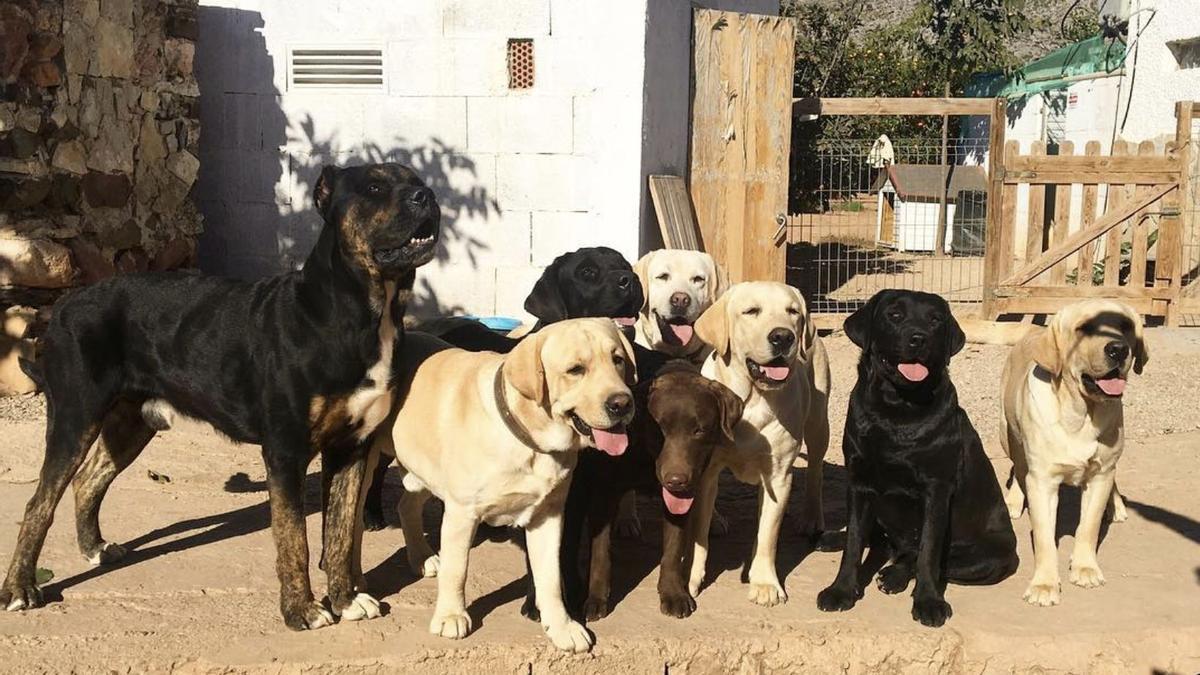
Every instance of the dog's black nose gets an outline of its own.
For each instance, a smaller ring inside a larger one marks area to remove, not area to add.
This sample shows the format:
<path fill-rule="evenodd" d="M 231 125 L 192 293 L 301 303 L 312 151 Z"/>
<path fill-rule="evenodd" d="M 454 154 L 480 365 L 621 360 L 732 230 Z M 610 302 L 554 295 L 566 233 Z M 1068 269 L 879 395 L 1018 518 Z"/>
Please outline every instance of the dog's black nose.
<path fill-rule="evenodd" d="M 690 486 L 690 481 L 688 475 L 681 473 L 672 473 L 664 476 L 663 482 L 663 486 L 673 492 L 686 492 Z"/>
<path fill-rule="evenodd" d="M 631 276 L 627 275 L 622 275 L 618 278 L 617 283 L 618 287 L 622 289 L 626 289 L 630 286 L 631 282 Z"/>
<path fill-rule="evenodd" d="M 677 292 L 671 295 L 669 300 L 672 309 L 683 310 L 687 310 L 691 304 L 691 298 L 687 293 Z"/>
<path fill-rule="evenodd" d="M 410 197 L 410 201 L 417 206 L 424 206 L 432 202 L 434 198 L 432 190 L 427 187 L 423 187 L 416 189 Z"/>
<path fill-rule="evenodd" d="M 924 333 L 916 332 L 911 335 L 909 339 L 909 346 L 917 348 L 924 346 L 926 342 L 926 337 Z"/>
<path fill-rule="evenodd" d="M 605 403 L 605 408 L 611 418 L 621 418 L 628 414 L 632 406 L 632 397 L 628 394 L 621 393 L 610 396 Z"/>
<path fill-rule="evenodd" d="M 769 343 L 774 347 L 777 352 L 782 352 L 788 349 L 795 343 L 796 337 L 794 332 L 785 328 L 775 328 L 770 331 L 767 338 Z"/>
<path fill-rule="evenodd" d="M 1130 353 L 1130 349 L 1128 345 L 1123 342 L 1118 341 L 1108 342 L 1104 349 L 1106 356 L 1113 361 L 1117 363 L 1122 363 L 1127 359 Z"/>

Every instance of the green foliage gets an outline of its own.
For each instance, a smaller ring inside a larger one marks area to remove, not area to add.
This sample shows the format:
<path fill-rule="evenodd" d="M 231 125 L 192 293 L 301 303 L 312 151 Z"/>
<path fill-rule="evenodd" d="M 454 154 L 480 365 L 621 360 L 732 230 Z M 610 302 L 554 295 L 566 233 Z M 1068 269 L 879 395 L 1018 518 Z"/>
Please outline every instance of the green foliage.
<path fill-rule="evenodd" d="M 951 84 L 963 84 L 973 74 L 988 70 L 1010 70 L 1019 65 L 1008 50 L 1008 42 L 1014 37 L 1029 32 L 1031 25 L 1024 10 L 1025 0 L 922 0 L 915 14 L 922 27 L 918 49 L 925 57 L 938 64 L 944 69 Z"/>

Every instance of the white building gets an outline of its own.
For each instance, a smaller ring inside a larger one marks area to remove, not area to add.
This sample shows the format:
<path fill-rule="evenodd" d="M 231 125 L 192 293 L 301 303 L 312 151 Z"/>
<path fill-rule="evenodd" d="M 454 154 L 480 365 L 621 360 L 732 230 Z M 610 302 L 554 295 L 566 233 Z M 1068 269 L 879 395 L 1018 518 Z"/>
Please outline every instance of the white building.
<path fill-rule="evenodd" d="M 646 188 L 646 176 L 653 173 L 687 174 L 692 6 L 777 14 L 778 0 L 266 0 L 201 0 L 196 66 L 203 128 L 201 177 L 196 193 L 207 223 L 201 246 L 201 266 L 213 272 L 253 278 L 299 265 L 312 245 L 319 223 L 311 207 L 310 188 L 322 164 L 390 160 L 411 164 L 436 191 L 443 207 L 443 238 L 439 257 L 418 274 L 418 312 L 450 311 L 521 316 L 522 302 L 543 267 L 561 253 L 586 245 L 610 245 L 631 260 L 657 244 L 657 230 Z"/>

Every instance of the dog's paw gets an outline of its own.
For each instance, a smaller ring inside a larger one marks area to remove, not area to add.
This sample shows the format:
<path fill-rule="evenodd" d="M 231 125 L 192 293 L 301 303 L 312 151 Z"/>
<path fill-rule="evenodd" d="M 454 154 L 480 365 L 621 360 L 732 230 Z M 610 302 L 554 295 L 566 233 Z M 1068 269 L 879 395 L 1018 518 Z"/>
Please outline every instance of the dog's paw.
<path fill-rule="evenodd" d="M 709 533 L 713 537 L 722 537 L 728 534 L 730 527 L 727 519 L 718 511 L 714 508 L 711 519 Z"/>
<path fill-rule="evenodd" d="M 640 521 L 636 514 L 629 514 L 631 515 L 618 517 L 614 525 L 614 533 L 616 537 L 620 539 L 639 540 L 642 534 Z"/>
<path fill-rule="evenodd" d="M 87 557 L 89 563 L 94 566 L 99 566 L 113 564 L 124 558 L 127 554 L 127 549 L 123 546 L 119 544 L 111 542 L 102 542 L 96 551 Z"/>
<path fill-rule="evenodd" d="M 433 634 L 452 639 L 460 639 L 465 637 L 470 633 L 472 625 L 471 619 L 465 610 L 454 610 L 442 613 L 436 613 L 431 621 L 429 630 Z"/>
<path fill-rule="evenodd" d="M 531 596 L 527 595 L 520 609 L 520 612 L 523 617 L 535 622 L 540 622 L 540 611 L 537 606 L 535 598 Z"/>
<path fill-rule="evenodd" d="M 660 592 L 660 611 L 665 615 L 681 619 L 689 616 L 695 611 L 697 606 L 693 597 L 687 593 L 683 592 Z"/>
<path fill-rule="evenodd" d="M 841 611 L 846 611 L 852 609 L 861 595 L 853 590 L 844 589 L 834 585 L 831 585 L 819 593 L 817 597 L 817 605 L 820 610 L 828 612 Z"/>
<path fill-rule="evenodd" d="M 19 611 L 41 607 L 44 603 L 41 591 L 36 584 L 12 584 L 0 589 L 0 604 L 8 611 Z"/>
<path fill-rule="evenodd" d="M 1075 585 L 1084 588 L 1095 588 L 1105 584 L 1105 577 L 1097 565 L 1076 565 L 1072 564 L 1069 570 L 1069 581 Z"/>
<path fill-rule="evenodd" d="M 754 603 L 762 606 L 771 607 L 787 602 L 787 595 L 779 583 L 755 583 L 751 582 L 748 597 Z"/>
<path fill-rule="evenodd" d="M 941 627 L 952 614 L 952 608 L 944 599 L 933 597 L 914 599 L 912 610 L 913 619 L 926 626 L 933 627 Z"/>
<path fill-rule="evenodd" d="M 587 622 L 593 622 L 604 618 L 609 615 L 610 609 L 607 597 L 588 597 L 583 604 L 583 614 Z"/>
<path fill-rule="evenodd" d="M 371 509 L 369 508 L 364 511 L 364 528 L 368 531 L 379 531 L 387 528 L 387 523 L 384 515 L 381 509 Z"/>
<path fill-rule="evenodd" d="M 292 630 L 314 630 L 335 624 L 333 614 L 320 603 L 311 600 L 293 607 L 284 609 L 283 614 L 285 625 Z"/>
<path fill-rule="evenodd" d="M 912 578 L 912 575 L 909 569 L 895 565 L 888 565 L 879 571 L 877 579 L 877 586 L 883 592 L 889 594 L 897 594 L 906 590 Z"/>
<path fill-rule="evenodd" d="M 1105 516 L 1108 517 L 1111 523 L 1123 523 L 1127 521 L 1128 517 L 1128 512 L 1123 499 L 1111 500 L 1106 509 Z"/>
<path fill-rule="evenodd" d="M 420 553 L 414 553 L 408 557 L 409 566 L 415 574 L 425 578 L 432 578 L 437 576 L 440 568 L 440 560 L 437 554 L 431 553 L 423 555 Z"/>
<path fill-rule="evenodd" d="M 1029 585 L 1024 594 L 1025 601 L 1032 605 L 1044 607 L 1053 606 L 1059 604 L 1060 598 L 1060 585 L 1058 582 L 1046 583 L 1040 583 L 1034 582 Z"/>
<path fill-rule="evenodd" d="M 589 652 L 593 644 L 593 638 L 584 626 L 574 621 L 568 621 L 558 626 L 545 628 L 546 634 L 554 645 L 561 650 L 577 653 Z"/>
<path fill-rule="evenodd" d="M 365 619 L 373 619 L 381 616 L 381 609 L 380 602 L 369 594 L 360 592 L 356 594 L 349 604 L 338 612 L 335 608 L 335 613 L 340 614 L 341 619 L 345 621 L 357 621 Z"/>

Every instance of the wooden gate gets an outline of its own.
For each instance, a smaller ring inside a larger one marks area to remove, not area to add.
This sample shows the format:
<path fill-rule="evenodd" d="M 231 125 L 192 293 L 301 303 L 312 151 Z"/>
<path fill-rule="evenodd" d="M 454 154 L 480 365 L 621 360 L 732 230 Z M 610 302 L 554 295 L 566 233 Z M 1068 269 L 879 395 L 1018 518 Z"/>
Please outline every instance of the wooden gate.
<path fill-rule="evenodd" d="M 785 258 L 783 217 L 787 210 L 789 157 L 791 137 L 795 26 L 795 19 L 703 9 L 694 10 L 692 119 L 689 185 L 704 248 L 728 271 L 731 281 L 784 278 Z"/>
<path fill-rule="evenodd" d="M 1056 154 L 1047 154 L 1043 144 L 1035 143 L 1027 155 L 1019 154 L 1016 142 L 1005 144 L 1001 170 L 991 177 L 1004 183 L 999 202 L 990 204 L 984 275 L 984 317 L 993 319 L 1002 314 L 1047 314 L 1084 297 L 1119 298 L 1144 315 L 1165 317 L 1168 324 L 1177 324 L 1183 260 L 1184 217 L 1191 214 L 1179 206 L 1188 203 L 1188 172 L 1194 104 L 1183 101 L 1176 106 L 1177 126 L 1175 138 L 1159 153 L 1152 141 L 1133 147 L 1120 140 L 1114 143 L 1110 155 L 1101 155 L 1099 141 L 1087 142 L 1080 155 L 1069 141 L 1058 146 Z"/>

